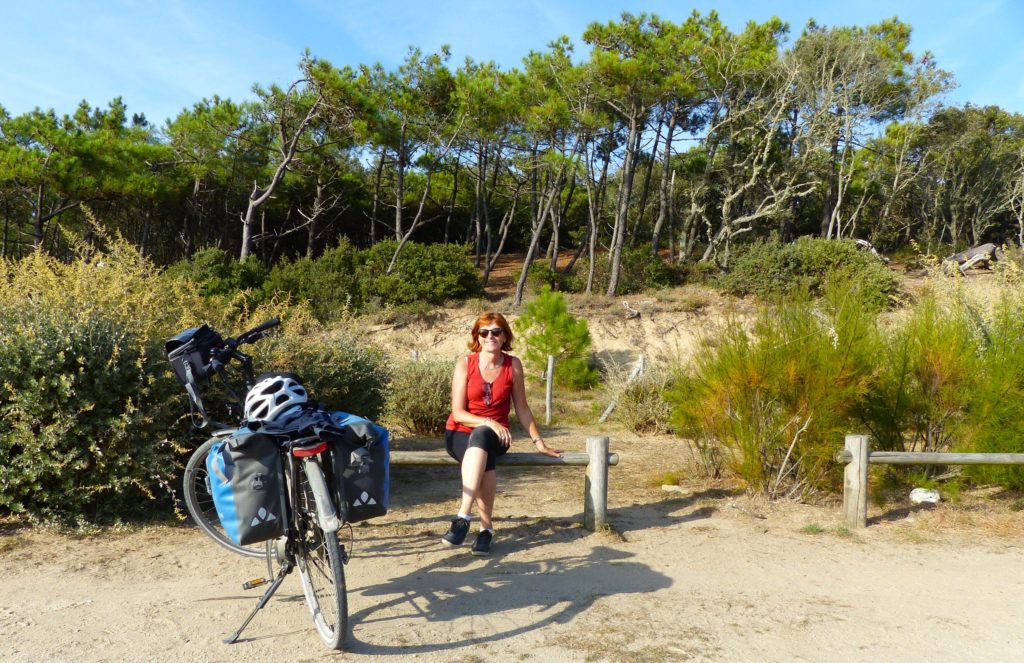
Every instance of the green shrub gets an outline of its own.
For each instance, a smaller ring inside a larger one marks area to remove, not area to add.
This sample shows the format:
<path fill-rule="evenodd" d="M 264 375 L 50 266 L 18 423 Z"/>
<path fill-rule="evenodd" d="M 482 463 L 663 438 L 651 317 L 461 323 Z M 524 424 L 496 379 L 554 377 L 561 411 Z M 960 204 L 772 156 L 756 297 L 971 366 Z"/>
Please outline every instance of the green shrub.
<path fill-rule="evenodd" d="M 826 299 L 817 305 L 805 291 L 764 309 L 750 332 L 735 321 L 711 332 L 688 366 L 681 368 L 666 396 L 673 409 L 672 425 L 678 433 L 696 440 L 699 447 L 708 450 L 725 449 L 727 463 L 755 490 L 772 497 L 805 496 L 821 489 L 835 488 L 840 476 L 832 459 L 839 440 L 856 425 L 855 410 L 871 386 L 878 343 L 874 317 L 857 288 L 844 293 L 829 289 Z"/>
<path fill-rule="evenodd" d="M 1003 297 L 997 306 L 993 319 L 984 330 L 982 351 L 980 357 L 980 377 L 968 393 L 968 408 L 958 428 L 958 443 L 955 450 L 982 453 L 1024 453 L 1024 364 L 1021 360 L 1024 355 L 1024 334 L 1021 330 L 1021 321 L 1024 317 L 1024 297 L 1017 288 L 1014 293 Z M 1017 490 L 1024 490 L 1024 466 L 973 465 L 964 467 L 964 474 L 976 483 L 1000 485 Z"/>
<path fill-rule="evenodd" d="M 455 245 L 407 243 L 402 249 L 395 267 L 389 275 L 386 271 L 398 244 L 392 239 L 376 244 L 363 252 L 363 263 L 358 272 L 358 277 L 364 302 L 376 301 L 383 305 L 407 305 L 423 302 L 435 304 L 482 294 L 482 289 L 479 278 L 469 256 L 467 247 Z"/>
<path fill-rule="evenodd" d="M 237 261 L 220 249 L 208 248 L 195 253 L 191 260 L 182 260 L 171 265 L 164 271 L 169 278 L 184 278 L 190 280 L 199 287 L 200 293 L 205 296 L 218 295 L 232 295 L 243 290 L 257 290 L 261 288 L 265 277 L 265 271 L 257 258 L 251 255 L 244 263 Z"/>
<path fill-rule="evenodd" d="M 615 371 L 606 381 L 605 391 L 609 402 L 616 401 L 616 406 L 610 418 L 625 425 L 627 429 L 639 434 L 668 432 L 671 415 L 671 408 L 664 395 L 671 385 L 670 374 L 666 371 L 655 368 L 648 370 L 630 383 L 621 371 Z"/>
<path fill-rule="evenodd" d="M 549 261 L 544 260 L 532 262 L 527 275 L 527 287 L 529 291 L 534 292 L 538 291 L 545 285 L 556 291 L 582 291 L 583 288 L 578 285 L 578 277 L 571 274 L 567 274 L 560 271 L 551 269 Z M 585 276 L 582 284 L 585 286 Z"/>
<path fill-rule="evenodd" d="M 526 346 L 524 357 L 533 374 L 539 375 L 547 370 L 547 356 L 555 356 L 555 383 L 575 389 L 589 388 L 595 385 L 598 379 L 598 372 L 589 362 L 590 335 L 586 321 L 577 319 L 569 313 L 563 296 L 544 285 L 536 297 L 526 304 L 524 314 L 516 320 L 517 333 L 522 335 Z"/>
<path fill-rule="evenodd" d="M 944 307 L 932 296 L 926 296 L 915 305 L 909 318 L 889 335 L 878 359 L 877 378 L 873 389 L 866 395 L 862 418 L 876 441 L 877 448 L 930 452 L 949 451 L 954 442 L 957 427 L 967 411 L 971 394 L 977 386 L 979 377 L 978 346 L 971 318 L 963 311 Z"/>
<path fill-rule="evenodd" d="M 312 399 L 324 402 L 329 408 L 341 410 L 375 420 L 383 413 L 391 378 L 389 365 L 383 353 L 360 338 L 356 330 L 339 327 L 328 330 L 304 307 L 296 306 L 283 312 L 270 309 L 261 309 L 237 329 L 248 328 L 275 314 L 282 314 L 281 331 L 267 337 L 254 347 L 255 365 L 261 370 L 289 371 L 298 374 L 309 391 Z"/>
<path fill-rule="evenodd" d="M 777 240 L 758 241 L 739 250 L 726 272 L 713 281 L 716 286 L 730 293 L 740 295 L 753 294 L 766 298 L 805 289 L 814 294 L 821 294 L 830 280 L 842 283 L 856 283 L 861 286 L 865 302 L 878 309 L 888 306 L 898 291 L 899 278 L 871 253 L 861 250 L 853 240 L 832 240 L 804 237 L 786 245 Z"/>
<path fill-rule="evenodd" d="M 17 263 L 2 262 L 0 278 L 0 509 L 22 514 L 32 520 L 70 525 L 101 523 L 139 514 L 154 507 L 154 498 L 165 497 L 178 468 L 177 445 L 166 437 L 180 411 L 173 396 L 178 390 L 162 351 L 162 341 L 180 328 L 184 308 L 199 304 L 187 294 L 152 286 L 157 277 L 152 266 L 123 242 L 114 242 L 111 250 L 63 263 L 37 253 Z"/>
<path fill-rule="evenodd" d="M 659 257 L 653 257 L 648 247 L 624 248 L 620 260 L 620 271 L 617 292 L 621 294 L 632 294 L 664 288 L 683 281 L 683 272 L 669 264 Z M 605 290 L 610 278 L 610 260 L 607 252 L 595 256 L 594 288 L 596 292 Z M 585 257 L 579 260 L 574 268 L 573 277 L 565 282 L 566 289 L 576 292 L 584 292 L 589 270 L 589 259 Z"/>
<path fill-rule="evenodd" d="M 317 260 L 304 257 L 293 261 L 283 260 L 273 267 L 263 284 L 263 290 L 270 295 L 286 293 L 296 300 L 309 302 L 318 319 L 327 320 L 346 310 L 359 308 L 361 304 L 359 287 L 356 275 L 360 259 L 358 253 L 347 240 L 342 239 L 338 246 L 327 250 Z"/>
<path fill-rule="evenodd" d="M 443 435 L 446 421 L 451 408 L 451 386 L 453 367 L 452 362 L 430 360 L 407 362 L 395 367 L 385 415 L 385 420 L 389 426 L 413 435 L 439 437 Z"/>

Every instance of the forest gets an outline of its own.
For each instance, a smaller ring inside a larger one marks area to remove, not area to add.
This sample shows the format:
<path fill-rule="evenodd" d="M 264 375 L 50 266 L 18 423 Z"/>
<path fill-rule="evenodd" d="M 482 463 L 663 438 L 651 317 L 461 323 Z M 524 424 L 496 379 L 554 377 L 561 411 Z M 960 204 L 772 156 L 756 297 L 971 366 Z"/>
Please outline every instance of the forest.
<path fill-rule="evenodd" d="M 714 13 L 694 13 L 679 24 L 643 13 L 589 26 L 582 35 L 586 55 L 565 35 L 508 70 L 486 61 L 451 62 L 446 47 L 430 54 L 412 46 L 397 69 L 371 64 L 338 67 L 307 52 L 290 86 L 254 85 L 254 101 L 205 98 L 158 127 L 117 98 L 100 107 L 84 100 L 71 116 L 40 109 L 15 117 L 0 108 L 0 210 L 3 258 L 17 259 L 39 249 L 61 260 L 97 229 L 118 233 L 159 266 L 187 260 L 203 249 L 215 248 L 241 262 L 257 261 L 264 271 L 283 260 L 315 257 L 344 241 L 362 250 L 387 240 L 387 274 L 409 244 L 455 244 L 468 247 L 485 286 L 498 256 L 514 252 L 525 256 L 515 298 L 519 304 L 530 264 L 538 262 L 566 272 L 578 264 L 590 266 L 579 278 L 585 292 L 617 294 L 623 252 L 647 251 L 678 267 L 702 262 L 726 269 L 737 247 L 768 237 L 787 243 L 800 236 L 865 239 L 884 253 L 909 249 L 912 242 L 936 256 L 983 242 L 1020 244 L 1024 238 L 1024 117 L 997 107 L 943 106 L 943 94 L 957 84 L 930 54 L 911 51 L 911 26 L 892 18 L 868 27 L 805 25 L 797 36 L 778 18 L 731 32 Z M 608 268 L 595 276 L 595 255 L 606 256 Z"/>
<path fill-rule="evenodd" d="M 511 69 L 411 48 L 400 66 L 337 66 L 306 52 L 290 85 L 255 85 L 253 100 L 201 99 L 159 127 L 117 98 L 98 108 L 84 100 L 71 116 L 38 109 L 16 117 L 0 111 L 0 512 L 41 522 L 98 523 L 174 508 L 180 469 L 199 433 L 190 428 L 183 391 L 170 371 L 163 342 L 202 322 L 228 334 L 279 315 L 286 324 L 256 352 L 259 367 L 304 375 L 316 398 L 408 433 L 436 438 L 450 408 L 451 358 L 388 353 L 384 331 L 417 319 L 439 323 L 431 341 L 465 334 L 443 310 L 497 308 L 512 315 L 534 389 L 549 356 L 559 355 L 553 383 L 584 410 L 555 413 L 592 424 L 591 408 L 616 402 L 615 424 L 639 435 L 672 433 L 688 440 L 701 472 L 713 480 L 730 473 L 767 496 L 809 498 L 842 486 L 834 453 L 844 433 L 869 431 L 876 449 L 1018 453 L 1024 444 L 1024 339 L 1019 332 L 1024 303 L 1024 116 L 995 107 L 946 107 L 942 98 L 956 83 L 931 54 L 911 51 L 911 27 L 894 18 L 866 27 L 805 25 L 797 36 L 778 18 L 733 32 L 713 12 L 676 23 L 642 13 L 587 27 L 580 46 L 561 36 Z M 594 353 L 587 326 L 610 307 L 640 329 L 652 314 L 610 297 L 672 286 L 686 292 L 659 291 L 659 310 L 695 325 L 689 349 L 662 357 L 635 383 Z M 984 280 L 966 278 L 941 259 L 980 244 L 1002 245 Z M 956 481 L 1024 487 L 1021 469 L 967 470 Z M 747 294 L 747 312 L 726 313 Z"/>

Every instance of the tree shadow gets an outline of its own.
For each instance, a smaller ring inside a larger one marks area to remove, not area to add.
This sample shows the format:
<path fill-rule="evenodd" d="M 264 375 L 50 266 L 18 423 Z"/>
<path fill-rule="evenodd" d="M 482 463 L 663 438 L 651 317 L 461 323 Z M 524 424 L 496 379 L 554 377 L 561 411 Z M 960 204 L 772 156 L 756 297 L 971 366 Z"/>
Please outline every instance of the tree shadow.
<path fill-rule="evenodd" d="M 866 520 L 867 525 L 904 520 L 912 514 L 922 511 L 927 511 L 935 509 L 937 505 L 925 503 L 914 505 L 907 505 L 891 508 L 878 515 L 870 517 Z"/>
<path fill-rule="evenodd" d="M 714 488 L 696 492 L 686 496 L 609 509 L 607 514 L 610 529 L 620 535 L 643 530 L 663 528 L 710 518 L 719 510 L 718 506 L 706 502 L 736 497 L 742 490 Z M 428 554 L 436 551 L 440 538 L 449 524 L 447 519 L 432 515 L 391 521 L 381 525 L 381 530 L 371 534 L 373 525 L 356 527 L 352 549 L 357 557 L 385 558 Z M 502 549 L 505 554 L 547 542 L 568 541 L 591 534 L 583 528 L 583 512 L 556 517 L 509 516 L 496 518 L 501 537 Z M 404 532 L 396 534 L 387 533 L 383 530 L 390 527 L 404 528 Z M 348 545 L 348 538 L 341 541 Z"/>
<path fill-rule="evenodd" d="M 719 510 L 719 506 L 705 502 L 730 498 L 742 494 L 742 490 L 714 488 L 696 492 L 689 495 L 646 503 L 608 509 L 608 519 L 614 529 L 621 534 L 655 528 L 669 527 L 675 525 L 709 518 Z M 687 511 L 698 504 L 697 508 Z"/>
<path fill-rule="evenodd" d="M 483 562 L 461 551 L 386 582 L 350 588 L 350 593 L 380 600 L 350 615 L 355 630 L 346 648 L 347 652 L 370 655 L 401 656 L 465 648 L 510 638 L 554 624 L 569 622 L 601 597 L 630 593 L 649 592 L 669 587 L 672 581 L 668 577 L 632 560 L 634 554 L 600 545 L 593 546 L 584 541 L 589 534 L 578 527 L 566 527 L 550 520 L 502 528 L 492 556 Z M 396 644 L 395 632 L 386 628 L 389 622 L 407 621 L 411 615 L 426 623 L 446 624 L 470 617 L 469 635 L 459 635 L 451 628 L 436 632 L 435 641 L 416 644 Z M 376 541 L 370 548 L 371 557 L 398 548 L 398 554 L 422 554 L 426 544 L 436 553 L 439 542 L 435 537 L 428 542 L 395 537 Z M 533 560 L 519 560 L 509 557 L 527 549 L 536 550 L 553 543 L 574 543 L 580 554 Z M 362 629 L 360 626 L 377 625 L 378 629 Z M 380 633 L 376 642 L 369 633 Z"/>

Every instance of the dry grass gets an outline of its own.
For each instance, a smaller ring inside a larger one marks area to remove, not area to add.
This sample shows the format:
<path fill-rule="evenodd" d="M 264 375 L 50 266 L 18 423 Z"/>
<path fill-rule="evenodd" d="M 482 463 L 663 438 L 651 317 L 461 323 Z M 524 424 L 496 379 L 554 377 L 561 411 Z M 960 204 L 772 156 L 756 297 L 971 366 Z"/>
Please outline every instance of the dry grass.
<path fill-rule="evenodd" d="M 912 543 L 950 543 L 969 538 L 983 537 L 1004 541 L 1020 541 L 1024 536 L 1024 512 L 1021 497 L 998 488 L 981 488 L 962 492 L 956 502 L 945 501 L 933 506 L 910 506 L 907 502 L 889 503 L 876 514 L 869 514 L 869 528 L 889 532 Z"/>

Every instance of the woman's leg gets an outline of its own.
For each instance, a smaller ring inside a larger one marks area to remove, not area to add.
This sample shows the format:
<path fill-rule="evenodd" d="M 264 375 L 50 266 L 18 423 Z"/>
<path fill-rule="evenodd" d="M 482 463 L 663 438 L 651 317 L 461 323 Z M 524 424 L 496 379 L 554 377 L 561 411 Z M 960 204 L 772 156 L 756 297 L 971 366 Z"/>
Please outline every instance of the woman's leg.
<path fill-rule="evenodd" d="M 482 489 L 482 482 L 486 474 L 485 470 L 488 458 L 487 450 L 472 446 L 466 449 L 461 465 L 462 483 L 462 500 L 459 513 L 469 515 L 476 500 Z M 490 521 L 490 515 L 489 510 L 486 518 Z M 490 501 L 493 506 L 493 492 Z M 484 514 L 481 510 L 481 519 Z M 494 475 L 493 471 L 488 473 Z"/>
<path fill-rule="evenodd" d="M 480 520 L 480 525 L 482 529 L 492 529 L 492 516 L 494 503 L 496 492 L 496 471 L 492 469 L 484 472 L 476 494 L 476 503 L 478 508 Z"/>

